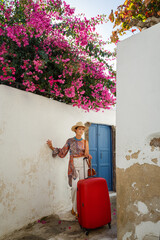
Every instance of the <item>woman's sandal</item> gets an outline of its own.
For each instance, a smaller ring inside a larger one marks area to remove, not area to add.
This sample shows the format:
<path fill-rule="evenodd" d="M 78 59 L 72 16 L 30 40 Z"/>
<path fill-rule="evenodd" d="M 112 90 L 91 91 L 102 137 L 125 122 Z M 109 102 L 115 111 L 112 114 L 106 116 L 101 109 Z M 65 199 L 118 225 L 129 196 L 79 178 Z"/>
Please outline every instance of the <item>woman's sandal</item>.
<path fill-rule="evenodd" d="M 73 208 L 72 207 L 71 214 L 73 215 L 77 218 L 75 219 L 78 219 L 78 213 L 74 212 Z"/>
<path fill-rule="evenodd" d="M 75 216 L 76 214 L 73 209 L 72 207 L 71 214 Z"/>

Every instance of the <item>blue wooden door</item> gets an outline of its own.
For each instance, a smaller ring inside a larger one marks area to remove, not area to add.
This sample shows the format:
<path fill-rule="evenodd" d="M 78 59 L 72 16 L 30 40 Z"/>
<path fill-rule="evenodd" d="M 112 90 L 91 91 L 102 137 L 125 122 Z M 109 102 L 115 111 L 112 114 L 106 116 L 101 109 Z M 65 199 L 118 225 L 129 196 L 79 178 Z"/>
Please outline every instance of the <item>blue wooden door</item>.
<path fill-rule="evenodd" d="M 90 128 L 89 129 L 89 147 L 90 153 L 92 156 L 92 165 L 95 170 L 96 170 L 97 174 L 96 176 L 98 177 L 102 177 L 106 179 L 108 186 L 108 188 L 111 192 L 112 188 L 112 153 L 111 134 L 111 127 L 106 125 L 91 124 Z"/>

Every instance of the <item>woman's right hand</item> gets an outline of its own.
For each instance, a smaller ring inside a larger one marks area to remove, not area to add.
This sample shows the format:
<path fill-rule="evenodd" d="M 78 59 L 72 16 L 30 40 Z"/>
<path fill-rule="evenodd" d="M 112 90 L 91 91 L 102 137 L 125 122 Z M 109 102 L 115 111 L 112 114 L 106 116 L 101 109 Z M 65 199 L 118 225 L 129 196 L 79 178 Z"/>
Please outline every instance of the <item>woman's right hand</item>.
<path fill-rule="evenodd" d="M 52 145 L 52 141 L 51 140 L 47 140 L 47 142 L 46 142 L 50 149 L 53 150 L 54 150 L 54 147 Z"/>

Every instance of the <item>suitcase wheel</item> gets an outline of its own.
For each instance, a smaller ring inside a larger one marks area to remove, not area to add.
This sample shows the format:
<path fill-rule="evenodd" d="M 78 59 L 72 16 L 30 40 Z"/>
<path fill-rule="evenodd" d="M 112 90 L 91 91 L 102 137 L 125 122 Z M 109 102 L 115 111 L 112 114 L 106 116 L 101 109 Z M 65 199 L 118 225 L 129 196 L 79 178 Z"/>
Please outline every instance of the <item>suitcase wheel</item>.
<path fill-rule="evenodd" d="M 89 231 L 87 229 L 85 233 L 87 236 L 89 235 Z"/>
<path fill-rule="evenodd" d="M 111 223 L 112 222 L 108 223 L 109 229 L 111 229 Z"/>
<path fill-rule="evenodd" d="M 81 226 L 80 226 L 88 237 L 89 233 L 89 230 L 85 228 L 84 228 Z"/>

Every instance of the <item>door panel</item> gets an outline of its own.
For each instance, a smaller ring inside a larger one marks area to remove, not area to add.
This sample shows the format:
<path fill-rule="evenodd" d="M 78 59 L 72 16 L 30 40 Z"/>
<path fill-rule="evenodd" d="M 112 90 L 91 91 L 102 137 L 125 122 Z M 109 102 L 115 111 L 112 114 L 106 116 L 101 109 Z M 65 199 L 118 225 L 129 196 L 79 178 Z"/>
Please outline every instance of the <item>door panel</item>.
<path fill-rule="evenodd" d="M 112 190 L 112 165 L 111 136 L 111 130 L 110 126 L 105 125 L 91 124 L 90 128 L 89 129 L 89 143 L 90 153 L 92 156 L 92 164 L 95 169 L 97 173 L 97 175 L 96 176 L 105 178 L 107 182 L 109 190 Z"/>
<path fill-rule="evenodd" d="M 91 146 L 89 142 L 89 151 L 92 157 L 92 166 L 95 170 L 97 174 L 98 171 L 98 165 L 97 167 L 98 158 L 97 153 L 98 155 L 98 141 L 97 137 L 98 131 L 97 126 L 94 124 L 92 124 L 91 127 L 91 131 L 89 131 L 89 138 L 92 143 Z"/>
<path fill-rule="evenodd" d="M 111 191 L 112 186 L 111 183 L 112 177 L 111 172 L 112 174 L 111 157 L 111 130 L 109 126 L 105 125 L 98 125 L 98 150 L 100 155 L 99 158 L 99 176 L 103 176 L 107 181 L 108 187 Z"/>

